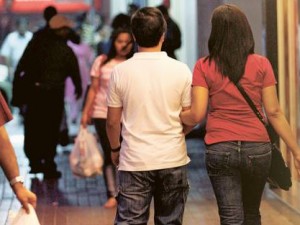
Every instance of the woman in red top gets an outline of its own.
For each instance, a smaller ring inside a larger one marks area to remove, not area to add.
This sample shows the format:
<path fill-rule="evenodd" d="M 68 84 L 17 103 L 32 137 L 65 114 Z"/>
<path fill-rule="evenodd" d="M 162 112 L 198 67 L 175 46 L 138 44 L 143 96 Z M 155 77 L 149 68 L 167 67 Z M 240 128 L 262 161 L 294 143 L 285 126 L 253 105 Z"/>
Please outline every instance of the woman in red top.
<path fill-rule="evenodd" d="M 263 191 L 268 175 L 271 159 L 271 146 L 267 131 L 238 90 L 234 83 L 240 83 L 250 97 L 261 114 L 266 113 L 267 118 L 277 133 L 281 137 L 293 154 L 296 168 L 300 173 L 300 151 L 295 137 L 279 105 L 276 92 L 276 82 L 271 65 L 266 57 L 254 54 L 254 41 L 252 32 L 246 17 L 242 11 L 235 6 L 226 4 L 216 8 L 213 13 L 212 20 L 212 28 L 208 44 L 209 50 L 209 56 L 199 59 L 194 68 L 191 110 L 181 113 L 181 120 L 188 125 L 194 125 L 203 120 L 206 115 L 207 106 L 209 106 L 207 121 L 205 141 L 206 145 L 206 166 L 217 200 L 221 224 L 253 224 L 257 225 L 261 224 L 259 208 Z"/>

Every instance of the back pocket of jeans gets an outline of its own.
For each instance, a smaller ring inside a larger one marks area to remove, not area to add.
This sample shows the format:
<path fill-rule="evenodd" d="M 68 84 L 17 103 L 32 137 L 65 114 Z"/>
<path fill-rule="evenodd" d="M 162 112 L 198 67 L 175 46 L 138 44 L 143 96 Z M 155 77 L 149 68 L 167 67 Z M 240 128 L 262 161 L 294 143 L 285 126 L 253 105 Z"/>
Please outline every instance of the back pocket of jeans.
<path fill-rule="evenodd" d="M 258 154 L 252 155 L 248 155 L 248 160 L 251 173 L 251 175 L 259 177 L 267 177 L 269 172 L 270 164 L 271 160 L 271 151 L 267 151 L 269 152 Z"/>
<path fill-rule="evenodd" d="M 206 165 L 207 171 L 209 176 L 215 176 L 228 174 L 229 176 L 231 173 L 229 167 L 230 152 L 222 152 L 207 150 L 206 153 Z"/>

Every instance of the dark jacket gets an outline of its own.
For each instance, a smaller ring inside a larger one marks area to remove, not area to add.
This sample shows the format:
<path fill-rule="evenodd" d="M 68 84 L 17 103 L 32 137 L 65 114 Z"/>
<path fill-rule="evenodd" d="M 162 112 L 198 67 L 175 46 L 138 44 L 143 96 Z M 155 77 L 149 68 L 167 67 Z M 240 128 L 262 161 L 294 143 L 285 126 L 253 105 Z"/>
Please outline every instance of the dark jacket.
<path fill-rule="evenodd" d="M 169 57 L 175 58 L 176 60 L 175 50 L 181 47 L 181 32 L 179 26 L 170 18 L 169 17 L 166 21 L 167 23 L 167 30 L 164 42 L 162 46 L 162 51 L 166 51 Z"/>
<path fill-rule="evenodd" d="M 74 84 L 77 97 L 80 97 L 82 93 L 81 80 L 77 59 L 71 48 L 67 45 L 66 40 L 59 36 L 58 37 L 53 30 L 47 29 L 38 35 L 34 35 L 33 39 L 29 43 L 22 56 L 17 66 L 14 77 L 13 86 L 13 98 L 12 105 L 19 105 L 25 104 L 30 99 L 35 97 L 30 95 L 35 88 L 41 88 L 48 89 L 52 91 L 56 91 L 63 92 L 64 90 L 66 78 L 70 76 Z"/>

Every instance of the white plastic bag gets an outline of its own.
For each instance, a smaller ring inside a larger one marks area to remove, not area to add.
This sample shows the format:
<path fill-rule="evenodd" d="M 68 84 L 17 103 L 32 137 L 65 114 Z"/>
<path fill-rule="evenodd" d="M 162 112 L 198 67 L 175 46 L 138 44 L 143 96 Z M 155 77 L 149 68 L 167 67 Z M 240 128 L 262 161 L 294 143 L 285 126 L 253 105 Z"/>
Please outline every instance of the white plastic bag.
<path fill-rule="evenodd" d="M 40 225 L 38 218 L 36 214 L 35 210 L 32 205 L 29 204 L 30 213 L 28 215 L 26 212 L 23 208 L 19 208 L 21 209 L 17 212 L 18 213 L 10 211 L 9 214 L 8 223 L 6 224 L 11 225 Z"/>
<path fill-rule="evenodd" d="M 76 138 L 74 146 L 71 153 L 69 157 L 70 165 L 72 172 L 76 175 L 82 177 L 88 177 L 97 175 L 102 174 L 103 159 L 100 153 L 96 137 L 91 133 L 86 128 L 80 127 L 79 133 Z"/>

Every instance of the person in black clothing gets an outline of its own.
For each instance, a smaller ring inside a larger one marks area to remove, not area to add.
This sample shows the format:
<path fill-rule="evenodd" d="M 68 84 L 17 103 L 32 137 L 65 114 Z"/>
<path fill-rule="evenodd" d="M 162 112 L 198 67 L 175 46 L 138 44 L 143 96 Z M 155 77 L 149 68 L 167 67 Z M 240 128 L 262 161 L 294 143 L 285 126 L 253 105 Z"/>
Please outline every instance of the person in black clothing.
<path fill-rule="evenodd" d="M 139 5 L 132 3 L 128 5 L 127 10 L 128 14 L 130 17 L 140 8 Z"/>
<path fill-rule="evenodd" d="M 167 23 L 167 31 L 165 35 L 165 39 L 161 50 L 167 52 L 168 56 L 173 58 L 176 59 L 175 50 L 180 48 L 181 46 L 181 32 L 179 27 L 169 15 L 167 7 L 164 5 L 159 5 L 157 8 L 160 10 L 164 17 Z"/>
<path fill-rule="evenodd" d="M 49 6 L 45 8 L 43 12 L 43 16 L 45 20 L 45 26 L 36 31 L 33 35 L 33 38 L 37 37 L 37 36 L 45 34 L 46 35 L 47 35 L 47 31 L 49 28 L 49 22 L 53 16 L 54 16 L 58 14 L 57 9 L 53 6 Z M 80 43 L 80 37 L 76 32 L 74 29 L 69 29 L 68 38 L 68 40 L 72 41 L 73 43 L 78 44 Z"/>
<path fill-rule="evenodd" d="M 48 37 L 50 26 L 49 27 L 49 22 L 53 16 L 57 15 L 57 10 L 54 6 L 50 5 L 45 8 L 43 12 L 43 17 L 45 21 L 45 26 L 44 26 L 35 32 L 34 32 L 33 36 L 31 40 L 28 44 L 26 48 L 30 48 L 31 45 L 37 41 L 38 43 L 40 39 L 42 36 L 44 40 L 45 39 L 49 38 Z M 24 104 L 22 101 L 24 90 L 25 92 L 23 85 L 19 85 L 19 79 L 20 77 L 18 73 L 20 70 L 16 71 L 15 72 L 13 86 L 12 105 L 17 106 L 19 109 L 19 113 L 22 119 L 24 118 L 25 113 L 27 109 L 27 104 Z M 65 145 L 69 144 L 69 140 L 68 127 L 66 121 L 67 121 L 65 109 L 64 110 L 62 116 L 62 121 L 60 129 L 60 133 L 58 141 L 58 143 L 62 145 L 63 146 L 67 146 Z M 69 28 L 67 39 L 76 44 L 80 44 L 80 37 L 76 32 L 74 29 Z"/>
<path fill-rule="evenodd" d="M 49 28 L 44 30 L 42 35 L 36 35 L 31 43 L 27 47 L 17 67 L 16 73 L 19 81 L 17 83 L 21 80 L 24 93 L 26 96 L 22 103 L 27 105 L 24 120 L 24 148 L 26 156 L 28 157 L 31 169 L 30 173 L 44 173 L 44 179 L 61 178 L 61 172 L 57 171 L 56 164 L 54 160 L 56 153 L 56 149 L 64 106 L 64 99 L 65 79 L 70 76 L 74 84 L 76 97 L 78 98 L 82 95 L 81 79 L 77 59 L 71 48 L 67 44 L 67 42 L 72 25 L 71 21 L 62 15 L 57 14 L 49 20 Z"/>
<path fill-rule="evenodd" d="M 17 74 L 16 69 L 13 82 L 12 99 L 11 104 L 19 108 L 19 113 L 22 119 L 24 118 L 24 115 L 27 108 L 27 104 L 23 104 L 23 95 L 24 91 L 22 85 L 19 85 L 19 78 L 20 78 L 19 74 Z M 32 38 L 26 47 L 27 49 L 31 44 L 31 43 L 35 41 L 35 38 L 40 36 L 43 35 L 47 35 L 47 31 L 49 28 L 49 21 L 53 16 L 57 14 L 57 9 L 53 6 L 49 6 L 44 9 L 43 16 L 45 20 L 46 25 L 33 33 L 33 37 Z"/>
<path fill-rule="evenodd" d="M 45 8 L 43 12 L 43 16 L 45 20 L 46 23 L 44 27 L 41 28 L 34 33 L 34 36 L 36 36 L 42 33 L 44 33 L 42 32 L 46 30 L 44 29 L 49 29 L 49 22 L 51 18 L 57 14 L 57 9 L 53 6 L 49 6 Z"/>
<path fill-rule="evenodd" d="M 27 107 L 26 104 L 25 105 L 23 101 L 24 95 L 24 90 L 25 92 L 24 86 L 19 84 L 20 78 L 21 77 L 19 71 L 23 71 L 21 70 L 19 65 L 19 69 L 16 69 L 15 71 L 13 83 L 12 98 L 11 104 L 14 106 L 19 107 L 21 116 L 24 117 L 25 112 Z M 26 49 L 31 47 L 31 45 L 35 45 L 36 40 L 38 43 L 41 38 L 46 39 L 48 38 L 50 26 L 49 27 L 49 22 L 53 16 L 57 15 L 57 9 L 53 6 L 49 5 L 51 6 L 46 7 L 43 12 L 43 17 L 45 20 L 45 26 L 33 33 L 33 37 L 32 38 L 26 47 L 25 51 L 24 52 L 28 51 Z M 73 29 L 69 28 L 68 31 L 67 39 L 71 41 L 76 44 L 80 44 L 80 38 L 78 34 Z"/>

